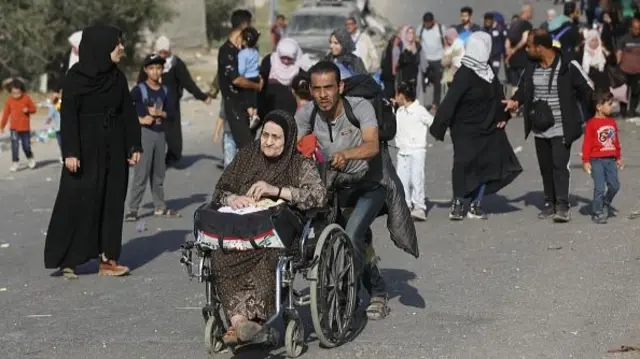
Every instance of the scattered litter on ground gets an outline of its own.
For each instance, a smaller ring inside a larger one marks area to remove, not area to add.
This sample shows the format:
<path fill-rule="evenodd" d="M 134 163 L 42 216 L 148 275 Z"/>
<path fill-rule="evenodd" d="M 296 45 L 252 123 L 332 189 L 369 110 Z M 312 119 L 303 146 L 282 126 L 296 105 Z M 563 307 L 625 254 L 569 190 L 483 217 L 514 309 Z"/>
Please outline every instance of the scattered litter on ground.
<path fill-rule="evenodd" d="M 634 211 L 630 213 L 628 217 L 630 219 L 635 219 L 640 218 L 640 211 Z"/>
<path fill-rule="evenodd" d="M 45 181 L 46 179 L 46 182 L 51 182 L 52 180 L 52 178 L 50 177 L 46 177 Z"/>
<path fill-rule="evenodd" d="M 550 246 L 552 247 L 548 247 L 547 250 L 560 250 L 564 247 L 560 246 Z"/>
<path fill-rule="evenodd" d="M 191 121 L 182 121 L 181 124 L 183 126 L 191 126 Z"/>
<path fill-rule="evenodd" d="M 2 243 L 1 245 L 0 243 L 0 248 L 7 248 L 11 245 L 8 243 Z"/>
<path fill-rule="evenodd" d="M 5 287 L 1 287 L 0 290 L 0 292 L 6 292 L 7 290 L 7 288 Z"/>
<path fill-rule="evenodd" d="M 626 346 L 624 345 L 617 349 L 614 349 L 608 350 L 608 353 L 620 353 L 634 351 L 640 351 L 640 345 L 636 345 Z"/>
<path fill-rule="evenodd" d="M 50 208 L 36 208 L 31 211 L 35 213 L 51 212 L 53 210 Z"/>
<path fill-rule="evenodd" d="M 514 149 L 514 153 L 516 153 L 516 154 L 521 152 L 523 149 L 523 147 L 521 146 L 519 146 Z"/>
<path fill-rule="evenodd" d="M 203 308 L 199 307 L 175 307 L 175 309 L 180 310 L 200 310 Z"/>
<path fill-rule="evenodd" d="M 53 315 L 49 314 L 34 314 L 32 315 L 28 315 L 25 317 L 30 318 L 35 318 L 46 317 L 50 317 Z"/>
<path fill-rule="evenodd" d="M 141 233 L 142 232 L 146 231 L 147 229 L 146 223 L 144 221 L 140 221 L 139 223 L 138 221 L 136 228 L 137 232 Z"/>

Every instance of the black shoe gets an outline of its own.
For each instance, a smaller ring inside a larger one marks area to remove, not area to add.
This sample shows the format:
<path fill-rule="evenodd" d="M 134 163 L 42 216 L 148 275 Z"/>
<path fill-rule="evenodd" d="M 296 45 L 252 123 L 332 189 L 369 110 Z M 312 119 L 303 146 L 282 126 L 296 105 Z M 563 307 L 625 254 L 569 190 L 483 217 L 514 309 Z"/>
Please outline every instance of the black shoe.
<path fill-rule="evenodd" d="M 603 212 L 596 214 L 593 215 L 592 220 L 594 223 L 599 224 L 606 224 L 607 222 L 607 215 Z"/>
<path fill-rule="evenodd" d="M 454 200 L 452 203 L 451 207 L 451 211 L 449 216 L 450 220 L 457 221 L 463 220 L 464 218 L 464 210 L 462 201 L 458 200 Z"/>
<path fill-rule="evenodd" d="M 558 207 L 555 214 L 553 217 L 553 221 L 557 223 L 566 223 L 570 221 L 571 219 L 570 213 L 568 207 Z"/>
<path fill-rule="evenodd" d="M 224 170 L 224 163 L 222 162 L 220 162 L 215 166 L 219 169 Z"/>
<path fill-rule="evenodd" d="M 539 220 L 540 219 L 547 219 L 552 217 L 556 214 L 556 210 L 554 205 L 551 203 L 545 203 L 545 204 L 542 210 L 538 215 Z"/>
<path fill-rule="evenodd" d="M 482 209 L 479 203 L 471 203 L 470 208 L 467 214 L 467 217 L 471 219 L 482 219 L 484 220 L 488 218 L 487 215 Z"/>

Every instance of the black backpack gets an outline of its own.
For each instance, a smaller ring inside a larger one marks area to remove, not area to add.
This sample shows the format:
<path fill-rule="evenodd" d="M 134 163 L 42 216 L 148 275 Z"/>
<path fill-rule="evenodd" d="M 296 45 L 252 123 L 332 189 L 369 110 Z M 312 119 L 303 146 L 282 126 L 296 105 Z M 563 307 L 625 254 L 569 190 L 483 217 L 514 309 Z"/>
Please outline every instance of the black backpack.
<path fill-rule="evenodd" d="M 358 128 L 360 127 L 359 121 L 355 116 L 349 102 L 344 99 L 346 97 L 356 97 L 363 98 L 370 101 L 374 108 L 378 124 L 379 136 L 380 142 L 387 142 L 393 140 L 396 134 L 397 128 L 396 118 L 393 109 L 393 105 L 384 97 L 382 89 L 378 83 L 369 74 L 353 75 L 347 79 L 343 80 L 344 86 L 342 96 L 346 116 L 352 125 Z M 315 121 L 318 109 L 315 105 L 311 115 L 311 129 L 315 129 Z"/>

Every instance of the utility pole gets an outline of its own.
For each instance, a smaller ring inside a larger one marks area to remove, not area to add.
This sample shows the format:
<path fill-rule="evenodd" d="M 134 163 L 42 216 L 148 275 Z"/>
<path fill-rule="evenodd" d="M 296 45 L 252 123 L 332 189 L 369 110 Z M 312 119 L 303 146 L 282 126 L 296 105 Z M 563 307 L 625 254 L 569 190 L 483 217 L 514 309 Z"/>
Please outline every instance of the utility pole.
<path fill-rule="evenodd" d="M 278 10 L 278 0 L 269 0 L 270 11 L 269 18 L 269 26 L 273 25 L 275 22 L 275 18 L 277 14 Z"/>

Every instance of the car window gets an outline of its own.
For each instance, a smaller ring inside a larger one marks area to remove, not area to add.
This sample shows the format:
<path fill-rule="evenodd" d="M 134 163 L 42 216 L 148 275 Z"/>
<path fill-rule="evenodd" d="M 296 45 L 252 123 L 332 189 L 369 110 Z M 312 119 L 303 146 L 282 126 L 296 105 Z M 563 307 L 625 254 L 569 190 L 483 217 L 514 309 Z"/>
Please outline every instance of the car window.
<path fill-rule="evenodd" d="M 309 14 L 301 14 L 299 15 L 294 15 L 291 19 L 288 26 L 288 35 L 292 36 L 299 35 L 321 35 L 328 36 L 336 29 L 343 28 L 346 20 L 346 16 L 323 14 L 317 14 L 313 15 Z"/>

